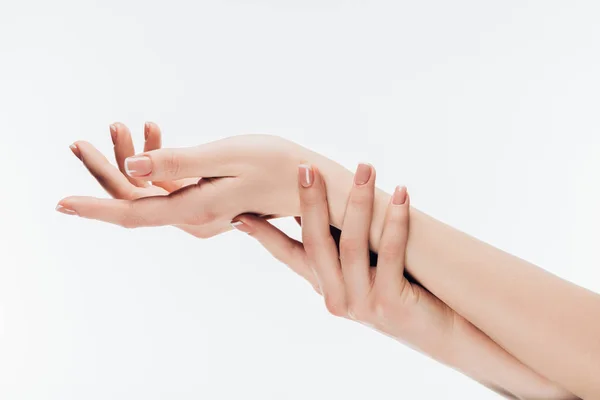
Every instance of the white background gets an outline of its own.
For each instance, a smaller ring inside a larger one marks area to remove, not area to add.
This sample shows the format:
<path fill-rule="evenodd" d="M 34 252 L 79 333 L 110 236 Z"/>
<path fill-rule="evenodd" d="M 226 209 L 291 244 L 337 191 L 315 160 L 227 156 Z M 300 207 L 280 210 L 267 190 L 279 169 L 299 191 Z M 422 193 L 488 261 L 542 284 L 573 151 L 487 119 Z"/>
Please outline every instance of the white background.
<path fill-rule="evenodd" d="M 0 205 L 0 398 L 7 399 L 234 399 L 371 399 L 498 398 L 466 377 L 364 327 L 329 316 L 313 289 L 271 258 L 249 238 L 236 231 L 202 242 L 172 228 L 127 230 L 53 212 L 57 200 L 71 194 L 105 196 L 67 146 L 77 139 L 87 139 L 110 155 L 109 122 L 129 123 L 140 145 L 144 120 L 154 120 L 163 127 L 165 146 L 188 146 L 242 133 L 274 133 L 310 147 L 353 169 L 358 161 L 370 161 L 378 170 L 378 186 L 390 190 L 397 184 L 408 184 L 415 206 L 444 221 L 590 289 L 600 291 L 599 255 L 600 195 L 600 31 L 598 2 L 360 1 L 22 1 L 0 0 L 0 164 L 2 180 Z"/>

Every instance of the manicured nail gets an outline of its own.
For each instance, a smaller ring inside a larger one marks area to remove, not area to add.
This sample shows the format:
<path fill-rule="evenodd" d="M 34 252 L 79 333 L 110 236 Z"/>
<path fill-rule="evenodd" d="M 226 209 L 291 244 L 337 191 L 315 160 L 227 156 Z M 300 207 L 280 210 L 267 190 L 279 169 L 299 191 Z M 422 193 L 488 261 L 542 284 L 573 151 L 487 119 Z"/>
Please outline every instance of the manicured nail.
<path fill-rule="evenodd" d="M 149 140 L 148 139 L 150 128 L 150 124 L 149 122 L 145 122 L 144 127 L 144 133 L 145 141 Z"/>
<path fill-rule="evenodd" d="M 357 168 L 354 179 L 354 181 L 356 185 L 362 185 L 366 184 L 369 180 L 371 176 L 372 167 L 368 164 L 360 163 Z"/>
<path fill-rule="evenodd" d="M 312 186 L 314 179 L 314 175 L 312 167 L 309 165 L 302 164 L 298 166 L 298 178 L 301 185 L 306 188 Z"/>
<path fill-rule="evenodd" d="M 56 206 L 56 211 L 60 212 L 67 215 L 78 215 L 76 211 L 63 206 L 59 204 L 59 205 Z"/>
<path fill-rule="evenodd" d="M 136 177 L 140 177 L 149 175 L 152 171 L 152 163 L 149 157 L 145 156 L 134 156 L 125 159 L 125 168 L 126 172 L 129 176 Z"/>
<path fill-rule="evenodd" d="M 405 204 L 407 196 L 407 188 L 404 186 L 397 186 L 392 197 L 392 204 L 397 205 L 401 205 Z"/>
<path fill-rule="evenodd" d="M 117 127 L 115 124 L 111 124 L 109 127 L 111 135 L 111 140 L 112 138 L 113 145 L 116 145 L 117 137 Z"/>
<path fill-rule="evenodd" d="M 231 222 L 231 226 L 236 229 L 243 232 L 248 233 L 250 233 L 251 230 L 249 226 L 241 221 L 237 220 L 239 221 L 235 221 Z"/>
<path fill-rule="evenodd" d="M 81 154 L 79 149 L 76 144 L 71 144 L 69 147 L 73 153 L 77 158 L 81 160 Z"/>

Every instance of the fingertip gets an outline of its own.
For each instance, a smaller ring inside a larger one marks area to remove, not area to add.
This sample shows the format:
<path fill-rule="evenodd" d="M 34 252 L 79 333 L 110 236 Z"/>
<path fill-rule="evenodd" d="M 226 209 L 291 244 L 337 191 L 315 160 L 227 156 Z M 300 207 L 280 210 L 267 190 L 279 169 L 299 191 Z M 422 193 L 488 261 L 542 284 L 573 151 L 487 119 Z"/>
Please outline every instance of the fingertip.
<path fill-rule="evenodd" d="M 300 164 L 298 167 L 298 181 L 301 187 L 308 188 L 312 186 L 314 182 L 314 178 L 315 170 L 311 165 L 307 164 Z"/>
<path fill-rule="evenodd" d="M 69 147 L 73 154 L 80 160 L 82 160 L 81 153 L 77 145 L 77 143 L 74 143 L 69 146 Z"/>
<path fill-rule="evenodd" d="M 152 127 L 152 123 L 148 121 L 144 123 L 144 135 L 145 141 L 147 141 L 150 133 L 150 131 Z"/>
<path fill-rule="evenodd" d="M 109 124 L 109 129 L 111 136 L 111 138 L 113 145 L 116 145 L 118 136 L 118 128 L 116 124 L 111 124 L 110 126 Z"/>
<path fill-rule="evenodd" d="M 61 209 L 75 210 L 78 197 L 76 196 L 70 196 L 62 199 L 58 202 L 55 208 L 56 211 L 58 211 L 62 212 Z"/>
<path fill-rule="evenodd" d="M 113 132 L 114 132 L 114 134 L 129 133 L 129 130 L 125 124 L 121 122 L 117 121 L 109 125 L 109 128 L 112 136 Z"/>
<path fill-rule="evenodd" d="M 149 156 L 143 155 L 138 155 L 127 157 L 124 161 L 124 168 L 127 175 L 131 177 L 140 178 L 148 177 L 152 172 L 153 168 L 152 161 Z"/>
<path fill-rule="evenodd" d="M 58 205 L 61 205 L 66 206 L 72 204 L 72 203 L 77 201 L 78 197 L 76 196 L 69 196 L 62 199 L 58 202 Z"/>
<path fill-rule="evenodd" d="M 55 211 L 59 212 L 63 214 L 69 215 L 73 215 L 77 216 L 79 215 L 76 210 L 75 210 L 60 203 L 56 205 L 55 210 Z"/>
<path fill-rule="evenodd" d="M 162 147 L 161 139 L 161 135 L 159 127 L 153 122 L 147 121 L 144 126 L 144 136 L 145 140 L 144 149 L 145 152 L 154 150 L 159 149 Z"/>
<path fill-rule="evenodd" d="M 231 222 L 231 226 L 235 229 L 248 234 L 252 232 L 252 230 L 250 226 L 246 223 L 245 223 L 241 220 L 236 220 Z"/>
<path fill-rule="evenodd" d="M 372 165 L 367 163 L 359 163 L 356 170 L 354 177 L 354 184 L 358 186 L 364 185 L 370 182 L 372 177 L 374 174 L 374 169 Z"/>
<path fill-rule="evenodd" d="M 243 232 L 250 234 L 254 234 L 264 230 L 265 226 L 270 224 L 267 220 L 263 218 L 253 214 L 243 214 L 234 218 L 231 223 L 232 227 Z"/>
<path fill-rule="evenodd" d="M 231 226 L 235 229 L 248 234 L 252 232 L 256 229 L 255 224 L 252 220 L 253 215 L 247 214 L 241 214 L 234 218 L 231 222 Z"/>
<path fill-rule="evenodd" d="M 408 198 L 408 194 L 406 186 L 397 186 L 394 191 L 393 195 L 392 196 L 392 204 L 397 206 L 406 205 Z"/>
<path fill-rule="evenodd" d="M 78 140 L 74 142 L 73 145 L 78 146 L 76 147 L 81 148 L 83 146 L 92 146 L 90 142 L 83 140 Z"/>

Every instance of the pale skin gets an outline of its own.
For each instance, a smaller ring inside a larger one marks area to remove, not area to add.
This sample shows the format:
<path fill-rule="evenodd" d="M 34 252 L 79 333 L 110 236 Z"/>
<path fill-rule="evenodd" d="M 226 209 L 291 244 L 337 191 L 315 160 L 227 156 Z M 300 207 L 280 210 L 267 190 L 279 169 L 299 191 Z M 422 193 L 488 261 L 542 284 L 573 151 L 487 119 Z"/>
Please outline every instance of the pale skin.
<path fill-rule="evenodd" d="M 411 311 L 390 308 L 384 315 L 397 314 L 416 331 L 395 332 L 392 320 L 382 323 L 390 329 L 379 329 L 458 369 L 489 386 L 521 398 L 600 398 L 600 386 L 596 378 L 600 373 L 600 323 L 590 316 L 600 315 L 600 296 L 564 281 L 528 263 L 451 228 L 405 205 L 410 222 L 405 254 L 405 268 L 420 284 L 404 285 L 399 293 L 407 293 L 406 287 L 419 287 L 424 295 L 417 296 L 419 307 L 409 307 Z M 125 168 L 125 158 L 133 155 L 130 133 L 123 124 L 114 124 L 115 151 L 121 171 L 115 169 L 92 145 L 78 141 L 72 149 L 116 200 L 73 197 L 61 200 L 58 211 L 113 223 L 132 228 L 142 226 L 175 225 L 198 237 L 209 237 L 230 229 L 230 223 L 237 215 L 249 213 L 275 216 L 302 215 L 300 196 L 302 191 L 296 182 L 298 164 L 307 164 L 317 171 L 314 184 L 306 190 L 318 190 L 317 180 L 321 178 L 326 195 L 328 212 L 321 220 L 361 237 L 345 241 L 342 248 L 361 255 L 368 244 L 381 254 L 388 254 L 382 236 L 390 195 L 371 187 L 373 204 L 363 227 L 370 226 L 368 234 L 347 227 L 345 218 L 348 195 L 355 190 L 352 173 L 333 161 L 281 138 L 257 135 L 235 137 L 189 149 L 160 149 L 160 133 L 156 124 L 146 124 L 145 158 L 129 160 L 129 174 Z M 342 315 L 356 308 L 345 279 L 344 286 L 321 270 L 318 285 L 334 315 Z M 308 248 L 327 244 L 307 232 L 304 225 L 306 255 L 311 258 Z M 426 339 L 428 335 L 417 335 L 418 325 L 416 321 L 427 321 L 428 332 L 445 340 Z M 369 320 L 367 307 L 360 310 L 354 317 Z M 260 219 L 246 215 L 248 227 Z M 344 271 L 347 258 L 341 253 L 342 261 L 339 270 Z"/>

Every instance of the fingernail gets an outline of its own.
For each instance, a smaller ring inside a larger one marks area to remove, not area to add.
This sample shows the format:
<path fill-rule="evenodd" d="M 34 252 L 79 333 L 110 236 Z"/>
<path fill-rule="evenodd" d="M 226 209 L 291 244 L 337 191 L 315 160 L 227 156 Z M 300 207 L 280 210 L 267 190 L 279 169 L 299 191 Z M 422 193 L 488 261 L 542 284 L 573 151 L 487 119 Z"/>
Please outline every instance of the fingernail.
<path fill-rule="evenodd" d="M 76 211 L 63 206 L 59 204 L 59 205 L 56 206 L 56 211 L 60 212 L 67 215 L 78 215 Z"/>
<path fill-rule="evenodd" d="M 152 163 L 149 157 L 145 156 L 134 156 L 125 159 L 125 168 L 126 172 L 129 176 L 136 177 L 140 177 L 148 175 L 152 172 Z"/>
<path fill-rule="evenodd" d="M 402 205 L 406 202 L 407 194 L 407 188 L 404 186 L 397 186 L 392 197 L 392 204 L 397 205 Z"/>
<path fill-rule="evenodd" d="M 149 140 L 148 139 L 149 132 L 150 128 L 150 124 L 149 122 L 145 122 L 144 127 L 144 133 L 145 141 Z"/>
<path fill-rule="evenodd" d="M 71 144 L 69 147 L 73 153 L 77 158 L 81 160 L 81 154 L 79 149 L 76 144 Z"/>
<path fill-rule="evenodd" d="M 111 124 L 109 127 L 111 135 L 111 140 L 112 138 L 113 145 L 116 145 L 117 137 L 117 128 L 115 124 Z"/>
<path fill-rule="evenodd" d="M 298 178 L 301 185 L 306 188 L 312 186 L 314 180 L 314 176 L 313 171 L 311 166 L 303 164 L 301 164 L 298 168 Z"/>
<path fill-rule="evenodd" d="M 360 163 L 357 168 L 355 175 L 354 181 L 356 185 L 361 185 L 365 184 L 369 181 L 371 174 L 372 169 L 371 165 L 362 163 Z"/>
<path fill-rule="evenodd" d="M 249 226 L 241 221 L 237 220 L 239 221 L 235 221 L 231 222 L 231 226 L 236 229 L 245 233 L 250 233 L 251 230 Z"/>

